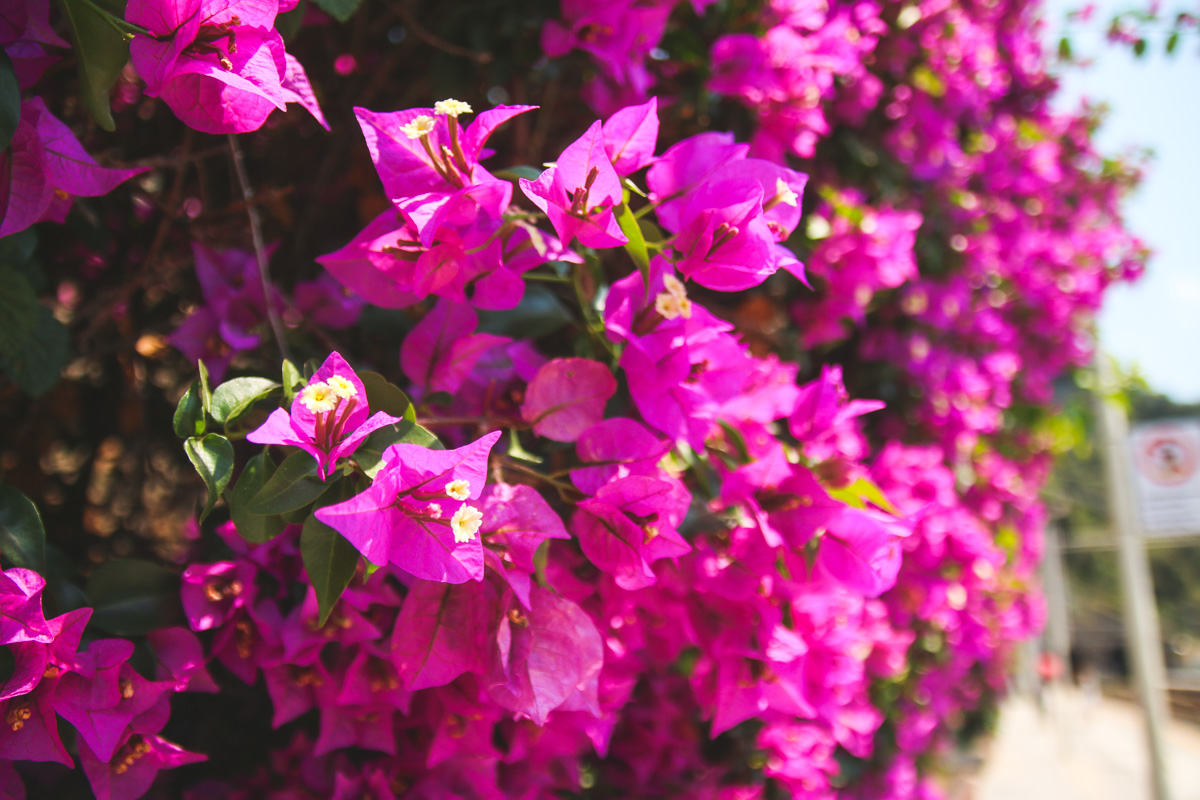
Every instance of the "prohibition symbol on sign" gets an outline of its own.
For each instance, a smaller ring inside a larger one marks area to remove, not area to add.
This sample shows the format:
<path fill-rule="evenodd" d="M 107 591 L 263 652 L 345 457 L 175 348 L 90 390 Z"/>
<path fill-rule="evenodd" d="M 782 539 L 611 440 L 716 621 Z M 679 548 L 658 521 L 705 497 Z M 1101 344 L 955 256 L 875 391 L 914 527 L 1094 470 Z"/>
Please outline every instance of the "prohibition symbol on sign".
<path fill-rule="evenodd" d="M 1161 425 L 1140 440 L 1136 455 L 1139 470 L 1146 478 L 1161 486 L 1176 486 L 1185 483 L 1195 474 L 1200 463 L 1200 450 L 1193 431 L 1183 427 Z"/>

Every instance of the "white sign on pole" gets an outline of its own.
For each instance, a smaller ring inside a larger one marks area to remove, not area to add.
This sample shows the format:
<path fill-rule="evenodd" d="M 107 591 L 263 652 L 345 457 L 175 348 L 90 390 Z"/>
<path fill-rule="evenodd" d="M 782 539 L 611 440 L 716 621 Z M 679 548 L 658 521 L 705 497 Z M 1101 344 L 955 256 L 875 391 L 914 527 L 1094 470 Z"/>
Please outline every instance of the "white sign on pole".
<path fill-rule="evenodd" d="M 1130 442 L 1137 492 L 1139 516 L 1142 530 L 1148 537 L 1159 537 L 1200 534 L 1200 419 L 1171 419 L 1137 424 L 1131 429 Z"/>

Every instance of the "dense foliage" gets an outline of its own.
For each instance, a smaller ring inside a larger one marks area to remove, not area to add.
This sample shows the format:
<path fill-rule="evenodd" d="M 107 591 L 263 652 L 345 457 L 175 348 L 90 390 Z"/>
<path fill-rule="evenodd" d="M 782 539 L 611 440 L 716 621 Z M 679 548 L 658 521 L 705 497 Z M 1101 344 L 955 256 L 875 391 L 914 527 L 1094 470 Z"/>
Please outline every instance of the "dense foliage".
<path fill-rule="evenodd" d="M 1146 253 L 1122 226 L 1117 203 L 1137 175 L 1091 149 L 1092 115 L 1056 115 L 1035 5 L 1005 0 L 529 3 L 224 0 L 59 0 L 5 0 L 0 28 L 1 240 L 0 408 L 8 431 L 0 458 L 0 792 L 9 797 L 364 798 L 534 797 L 937 798 L 939 755 L 982 727 L 1003 688 L 1015 646 L 1041 627 L 1036 578 L 1045 513 L 1038 499 L 1055 439 L 1054 381 L 1091 358 L 1091 322 L 1108 284 L 1136 276 Z"/>

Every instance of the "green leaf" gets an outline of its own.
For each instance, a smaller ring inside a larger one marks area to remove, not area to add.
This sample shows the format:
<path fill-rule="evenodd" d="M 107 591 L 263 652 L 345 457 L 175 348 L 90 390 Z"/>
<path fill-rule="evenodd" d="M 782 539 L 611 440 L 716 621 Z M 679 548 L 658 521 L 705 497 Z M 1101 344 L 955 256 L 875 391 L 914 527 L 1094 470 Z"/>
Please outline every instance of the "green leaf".
<path fill-rule="evenodd" d="M 294 364 L 289 360 L 284 360 L 282 368 L 282 380 L 285 399 L 289 405 L 294 399 L 300 388 L 304 386 L 306 382 L 303 376 Z"/>
<path fill-rule="evenodd" d="M 524 461 L 537 464 L 543 463 L 544 458 L 528 451 L 521 445 L 518 432 L 515 428 L 509 428 L 509 443 L 506 455 Z"/>
<path fill-rule="evenodd" d="M 358 372 L 358 377 L 362 382 L 366 391 L 368 404 L 371 412 L 382 411 L 392 416 L 399 417 L 411 421 L 415 421 L 415 410 L 408 396 L 400 389 L 386 380 L 382 375 L 370 371 Z"/>
<path fill-rule="evenodd" d="M 128 42 L 101 13 L 81 0 L 60 0 L 68 25 L 78 64 L 80 97 L 90 114 L 102 128 L 108 131 L 116 130 L 112 117 L 109 92 L 117 80 L 130 55 Z M 120 18 L 124 11 L 124 3 L 119 0 L 91 0 L 94 4 Z"/>
<path fill-rule="evenodd" d="M 649 252 L 639 222 L 628 208 L 628 191 L 625 191 L 625 201 L 614 210 L 617 222 L 622 232 L 627 237 L 628 241 L 623 247 L 642 274 L 645 287 L 649 287 Z"/>
<path fill-rule="evenodd" d="M 340 22 L 345 23 L 353 16 L 361 4 L 362 0 L 314 0 L 317 6 L 329 14 Z"/>
<path fill-rule="evenodd" d="M 239 535 L 248 542 L 258 544 L 268 541 L 278 535 L 287 524 L 277 516 L 251 514 L 246 510 L 250 502 L 263 488 L 276 471 L 276 466 L 267 453 L 263 452 L 251 458 L 242 471 L 230 497 L 231 516 Z"/>
<path fill-rule="evenodd" d="M 31 227 L 19 232 L 0 238 L 0 264 L 11 267 L 22 267 L 32 261 L 38 242 L 37 229 Z M 35 291 L 39 290 L 39 286 L 34 286 Z"/>
<path fill-rule="evenodd" d="M 246 505 L 246 512 L 256 515 L 280 515 L 304 507 L 322 495 L 332 485 L 317 478 L 318 465 L 313 455 L 303 450 L 298 450 L 287 457 Z"/>
<path fill-rule="evenodd" d="M 1180 35 L 1179 31 L 1173 31 L 1168 38 L 1166 45 L 1166 53 L 1169 55 L 1173 54 L 1177 47 L 1180 39 Z"/>
<path fill-rule="evenodd" d="M 212 392 L 208 370 L 202 360 L 198 360 L 199 381 L 200 387 L 200 394 L 203 410 L 206 414 L 210 413 L 212 398 Z"/>
<path fill-rule="evenodd" d="M 1147 47 L 1147 43 L 1145 39 L 1138 39 L 1133 46 L 1133 50 L 1136 56 L 1140 57 L 1144 55 Z"/>
<path fill-rule="evenodd" d="M 337 531 L 319 520 L 313 515 L 304 522 L 300 537 L 300 548 L 303 561 L 317 598 L 319 610 L 318 625 L 323 626 L 337 601 L 354 575 L 359 561 L 359 551 Z"/>
<path fill-rule="evenodd" d="M 0 355 L 16 356 L 23 349 L 30 338 L 37 323 L 40 305 L 34 290 L 24 275 L 3 263 L 0 267 L 0 319 L 4 320 L 4 324 L 0 326 Z"/>
<path fill-rule="evenodd" d="M 179 598 L 180 582 L 177 574 L 155 563 L 137 559 L 116 559 L 100 565 L 88 580 L 85 591 L 93 612 L 89 623 L 117 636 L 140 636 L 178 621 L 182 615 Z"/>
<path fill-rule="evenodd" d="M 33 570 L 46 576 L 45 531 L 37 507 L 21 492 L 12 486 L 0 485 L 0 555 L 14 566 Z"/>
<path fill-rule="evenodd" d="M 505 336 L 536 339 L 554 332 L 575 321 L 573 315 L 552 291 L 540 284 L 527 285 L 523 298 L 516 308 L 502 311 L 480 311 L 478 315 L 480 320 L 479 331 Z"/>
<path fill-rule="evenodd" d="M 208 496 L 204 509 L 199 516 L 202 523 L 211 512 L 217 500 L 224 491 L 232 475 L 234 460 L 233 446 L 229 440 L 221 435 L 211 433 L 203 436 L 189 438 L 185 443 L 185 452 L 208 488 Z"/>
<path fill-rule="evenodd" d="M 666 238 L 664 233 L 660 227 L 647 217 L 644 217 L 638 220 L 639 227 L 648 248 L 653 245 L 660 245 Z"/>
<path fill-rule="evenodd" d="M 436 391 L 425 396 L 424 401 L 426 404 L 447 407 L 453 402 L 453 397 L 449 392 L 441 391 Z"/>
<path fill-rule="evenodd" d="M 210 414 L 217 423 L 225 425 L 246 411 L 252 403 L 282 386 L 268 379 L 257 377 L 243 377 L 233 379 L 222 384 L 213 391 Z"/>
<path fill-rule="evenodd" d="M 898 511 L 886 497 L 878 485 L 866 478 L 860 478 L 847 486 L 828 490 L 830 496 L 844 503 L 860 508 L 866 508 L 867 502 L 894 515 L 899 515 Z"/>
<path fill-rule="evenodd" d="M 286 42 L 290 42 L 293 37 L 300 31 L 307 8 L 307 0 L 300 0 L 294 8 L 290 11 L 277 15 L 275 22 L 275 28 Z"/>
<path fill-rule="evenodd" d="M 497 178 L 514 182 L 522 178 L 529 180 L 536 180 L 544 170 L 528 165 L 516 165 L 494 173 Z"/>
<path fill-rule="evenodd" d="M 382 454 L 391 445 L 399 443 L 410 443 L 433 449 L 444 449 L 442 444 L 433 433 L 411 421 L 405 420 L 374 431 L 359 447 L 355 452 L 354 459 L 369 477 L 373 479 L 382 465 Z"/>
<path fill-rule="evenodd" d="M 0 150 L 6 149 L 10 144 L 17 127 L 20 117 L 21 93 L 15 74 L 12 62 L 7 53 L 0 52 Z"/>
<path fill-rule="evenodd" d="M 739 464 L 744 464 L 749 463 L 752 459 L 749 454 L 748 447 L 743 433 L 737 428 L 722 420 L 718 420 L 718 424 L 722 427 L 727 438 L 735 448 Z"/>
<path fill-rule="evenodd" d="M 173 419 L 173 428 L 177 436 L 185 439 L 195 436 L 202 436 L 206 429 L 206 420 L 201 401 L 199 381 L 195 380 L 179 401 Z"/>
<path fill-rule="evenodd" d="M 24 345 L 16 353 L 0 353 L 0 367 L 12 381 L 28 394 L 35 397 L 45 394 L 57 384 L 68 359 L 69 336 L 65 327 L 56 320 L 49 308 L 39 305 L 37 319 Z"/>

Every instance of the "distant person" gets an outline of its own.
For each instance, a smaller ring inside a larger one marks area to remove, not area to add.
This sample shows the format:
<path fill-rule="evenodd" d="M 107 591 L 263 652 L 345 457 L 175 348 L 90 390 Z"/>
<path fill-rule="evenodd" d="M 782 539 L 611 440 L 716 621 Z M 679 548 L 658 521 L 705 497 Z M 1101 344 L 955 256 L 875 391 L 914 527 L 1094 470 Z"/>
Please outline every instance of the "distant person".
<path fill-rule="evenodd" d="M 1064 667 L 1062 659 L 1056 654 L 1048 650 L 1041 652 L 1038 659 L 1037 670 L 1039 681 L 1037 695 L 1037 702 L 1040 711 L 1044 714 L 1046 710 L 1046 696 L 1051 686 L 1062 676 Z"/>

